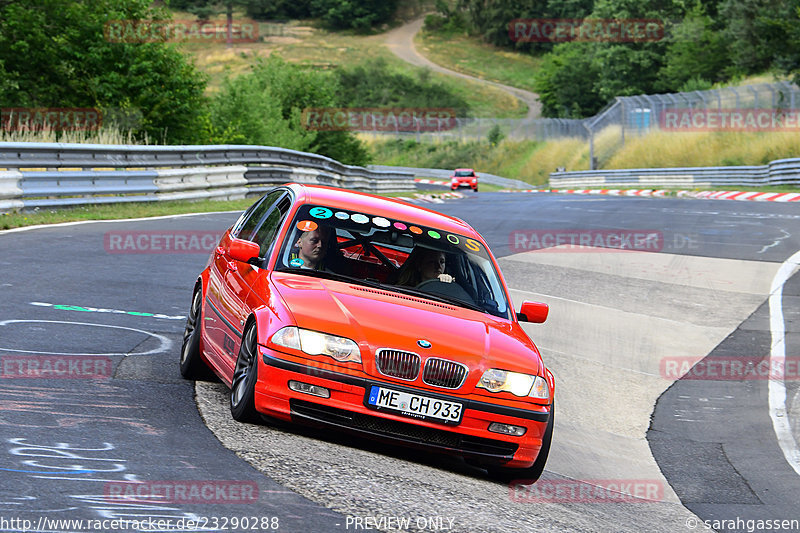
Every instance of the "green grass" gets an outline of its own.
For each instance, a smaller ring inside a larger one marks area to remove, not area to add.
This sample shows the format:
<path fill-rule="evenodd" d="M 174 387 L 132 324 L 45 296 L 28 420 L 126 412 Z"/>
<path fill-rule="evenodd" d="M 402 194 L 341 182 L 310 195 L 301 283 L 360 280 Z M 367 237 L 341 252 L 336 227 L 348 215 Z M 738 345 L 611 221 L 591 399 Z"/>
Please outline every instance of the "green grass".
<path fill-rule="evenodd" d="M 241 200 L 223 201 L 204 200 L 195 202 L 183 201 L 175 201 L 152 203 L 127 203 L 100 205 L 90 205 L 71 208 L 47 209 L 39 209 L 27 212 L 15 212 L 0 214 L 0 229 L 4 230 L 13 228 L 44 224 L 53 224 L 66 222 L 92 220 L 111 220 L 133 218 L 139 218 L 179 214 L 224 211 L 242 211 L 254 203 L 255 197 Z"/>
<path fill-rule="evenodd" d="M 446 32 L 431 32 L 423 30 L 415 36 L 415 45 L 418 51 L 435 63 L 447 68 L 482 79 L 494 81 L 507 85 L 536 92 L 532 81 L 542 62 L 542 58 L 501 48 L 482 42 L 478 37 Z"/>

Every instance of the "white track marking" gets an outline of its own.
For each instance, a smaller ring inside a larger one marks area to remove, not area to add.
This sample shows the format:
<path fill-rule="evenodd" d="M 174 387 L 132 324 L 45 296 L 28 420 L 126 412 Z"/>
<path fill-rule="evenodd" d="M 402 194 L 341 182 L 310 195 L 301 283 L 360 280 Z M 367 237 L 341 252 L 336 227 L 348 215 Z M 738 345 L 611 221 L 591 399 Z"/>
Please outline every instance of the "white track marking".
<path fill-rule="evenodd" d="M 782 296 L 783 286 L 800 264 L 800 250 L 782 264 L 772 281 L 769 301 L 770 317 L 770 327 L 772 338 L 769 369 L 776 365 L 780 368 L 785 368 L 785 327 L 782 306 Z M 793 436 L 786 407 L 786 388 L 782 377 L 771 376 L 768 383 L 769 389 L 769 411 L 778 442 L 789 465 L 800 475 L 800 450 Z"/>
<path fill-rule="evenodd" d="M 0 351 L 35 354 L 52 355 L 64 355 L 103 356 L 112 356 L 149 355 L 162 352 L 166 352 L 170 350 L 173 342 L 165 336 L 150 332 L 134 328 L 119 326 L 102 324 L 64 321 L 44 320 L 6 320 L 0 322 L 0 326 L 17 323 L 42 323 L 76 325 L 127 330 L 143 334 L 154 338 L 159 341 L 159 346 L 146 352 L 128 353 L 76 353 L 50 352 L 31 350 L 24 350 L 5 348 L 0 347 Z"/>

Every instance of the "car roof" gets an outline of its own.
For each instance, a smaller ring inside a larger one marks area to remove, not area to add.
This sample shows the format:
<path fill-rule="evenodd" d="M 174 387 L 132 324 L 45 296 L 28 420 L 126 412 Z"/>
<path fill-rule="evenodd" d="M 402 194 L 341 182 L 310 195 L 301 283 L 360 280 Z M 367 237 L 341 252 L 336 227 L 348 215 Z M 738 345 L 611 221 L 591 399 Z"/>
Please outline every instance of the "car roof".
<path fill-rule="evenodd" d="M 296 203 L 317 204 L 337 208 L 353 210 L 362 210 L 368 213 L 407 222 L 473 236 L 477 236 L 477 232 L 463 220 L 436 212 L 432 210 L 397 199 L 379 196 L 361 192 L 319 185 L 291 183 L 285 185 L 296 192 Z"/>
<path fill-rule="evenodd" d="M 468 171 L 473 172 L 475 171 L 471 168 L 458 168 L 454 170 L 457 171 Z"/>

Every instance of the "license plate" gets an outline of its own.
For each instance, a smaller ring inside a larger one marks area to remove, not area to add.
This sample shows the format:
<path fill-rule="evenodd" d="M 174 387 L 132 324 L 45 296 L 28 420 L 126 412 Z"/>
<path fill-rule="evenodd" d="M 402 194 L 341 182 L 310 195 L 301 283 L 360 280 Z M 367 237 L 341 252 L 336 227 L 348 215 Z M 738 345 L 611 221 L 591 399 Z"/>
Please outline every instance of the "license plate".
<path fill-rule="evenodd" d="M 430 420 L 451 424 L 458 424 L 461 419 L 463 408 L 461 403 L 438 399 L 376 386 L 371 386 L 366 404 L 378 410 L 386 410 L 415 418 Z"/>

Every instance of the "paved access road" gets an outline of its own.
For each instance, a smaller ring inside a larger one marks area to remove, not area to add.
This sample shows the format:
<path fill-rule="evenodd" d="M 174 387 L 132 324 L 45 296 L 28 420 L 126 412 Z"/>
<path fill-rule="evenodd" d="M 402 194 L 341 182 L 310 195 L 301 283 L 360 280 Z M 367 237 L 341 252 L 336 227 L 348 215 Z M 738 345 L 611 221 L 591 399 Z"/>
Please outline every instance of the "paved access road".
<path fill-rule="evenodd" d="M 204 265 L 213 240 L 237 218 L 234 213 L 71 225 L 0 234 L 0 355 L 4 377 L 0 382 L 0 519 L 120 519 L 205 520 L 213 530 L 261 526 L 282 531 L 352 531 L 376 528 L 388 531 L 689 531 L 702 520 L 799 519 L 800 479 L 783 456 L 770 417 L 769 382 L 760 378 L 675 380 L 666 365 L 702 362 L 709 357 L 769 356 L 775 320 L 766 301 L 780 264 L 800 249 L 800 214 L 790 205 L 670 199 L 606 198 L 536 194 L 481 193 L 433 207 L 468 220 L 485 236 L 498 257 L 515 302 L 534 298 L 552 305 L 548 323 L 525 326 L 558 378 L 558 415 L 551 460 L 537 492 L 514 492 L 461 462 L 309 430 L 237 424 L 229 420 L 225 387 L 209 382 L 194 384 L 181 380 L 177 368 L 178 349 L 193 280 Z M 787 358 L 798 353 L 797 320 L 798 276 L 786 283 L 781 299 Z M 638 242 L 638 251 L 537 250 L 539 245 L 556 239 L 591 238 L 593 243 Z M 599 488 L 612 482 L 644 491 L 657 501 L 616 501 Z M 75 359 L 66 379 L 23 377 L 35 362 L 55 375 L 58 359 Z M 797 437 L 797 386 L 788 379 L 783 418 Z M 145 486 L 152 497 L 133 506 L 113 497 L 130 485 Z M 554 497 L 558 485 L 585 497 Z M 180 235 L 184 253 L 164 250 Z M 179 498 L 165 493 L 166 487 L 196 496 Z M 20 524 L 0 523 L 0 530 L 22 530 Z M 90 523 L 58 527 L 49 530 L 79 530 Z M 546 503 L 530 503 L 531 494 L 551 499 Z M 217 492 L 202 492 L 210 482 Z"/>

